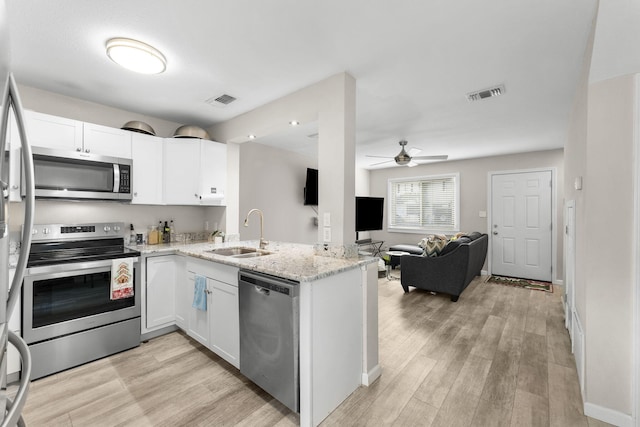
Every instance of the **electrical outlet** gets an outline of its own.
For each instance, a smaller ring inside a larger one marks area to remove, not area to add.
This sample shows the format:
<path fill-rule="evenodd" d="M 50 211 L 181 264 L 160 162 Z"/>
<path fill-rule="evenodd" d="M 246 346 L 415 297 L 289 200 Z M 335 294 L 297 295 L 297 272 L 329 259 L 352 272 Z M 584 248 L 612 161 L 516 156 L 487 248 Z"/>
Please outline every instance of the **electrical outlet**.
<path fill-rule="evenodd" d="M 323 241 L 326 242 L 331 242 L 331 228 L 327 227 L 326 226 L 323 230 Z"/>

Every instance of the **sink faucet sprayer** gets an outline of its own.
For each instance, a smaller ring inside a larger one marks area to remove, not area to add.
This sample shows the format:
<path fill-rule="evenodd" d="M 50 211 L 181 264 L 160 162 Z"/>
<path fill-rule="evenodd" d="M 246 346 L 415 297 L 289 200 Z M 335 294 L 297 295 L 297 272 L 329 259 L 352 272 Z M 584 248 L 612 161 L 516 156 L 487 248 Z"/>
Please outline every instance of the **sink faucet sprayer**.
<path fill-rule="evenodd" d="M 248 227 L 249 223 L 249 216 L 254 212 L 258 212 L 260 215 L 260 241 L 259 245 L 260 249 L 265 249 L 269 242 L 264 239 L 263 236 L 263 214 L 261 210 L 257 209 L 254 208 L 249 211 L 245 219 L 244 224 L 245 227 Z"/>

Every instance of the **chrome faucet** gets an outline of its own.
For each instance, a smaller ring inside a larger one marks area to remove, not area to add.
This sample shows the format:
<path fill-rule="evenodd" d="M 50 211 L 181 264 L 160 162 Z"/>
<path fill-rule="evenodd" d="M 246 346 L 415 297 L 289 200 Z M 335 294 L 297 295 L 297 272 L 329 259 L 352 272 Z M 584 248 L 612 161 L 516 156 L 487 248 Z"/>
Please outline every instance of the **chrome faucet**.
<path fill-rule="evenodd" d="M 254 212 L 256 212 L 260 214 L 260 241 L 259 245 L 260 249 L 265 249 L 269 242 L 263 238 L 263 214 L 261 210 L 257 209 L 251 209 L 246 216 L 244 223 L 244 227 L 248 227 L 249 223 L 249 216 Z"/>

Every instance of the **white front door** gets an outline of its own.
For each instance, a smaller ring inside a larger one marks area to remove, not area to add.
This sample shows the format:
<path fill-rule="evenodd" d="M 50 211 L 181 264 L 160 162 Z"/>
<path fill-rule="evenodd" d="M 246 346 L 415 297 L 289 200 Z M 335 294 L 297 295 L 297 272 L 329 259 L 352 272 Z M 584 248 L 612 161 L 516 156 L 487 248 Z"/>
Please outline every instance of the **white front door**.
<path fill-rule="evenodd" d="M 492 238 L 492 274 L 551 282 L 552 274 L 552 214 L 551 210 L 552 176 L 551 171 L 498 174 L 492 175 L 492 218 L 490 234 Z"/>

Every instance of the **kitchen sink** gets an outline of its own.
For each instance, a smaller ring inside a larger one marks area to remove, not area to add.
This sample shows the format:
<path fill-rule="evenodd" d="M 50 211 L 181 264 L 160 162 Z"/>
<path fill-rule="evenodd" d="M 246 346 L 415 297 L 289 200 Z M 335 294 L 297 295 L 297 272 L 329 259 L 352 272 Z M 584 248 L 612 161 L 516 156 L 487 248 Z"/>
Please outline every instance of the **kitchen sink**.
<path fill-rule="evenodd" d="M 267 251 L 259 249 L 248 247 L 228 247 L 224 248 L 213 249 L 205 252 L 211 253 L 216 255 L 232 257 L 237 258 L 244 258 L 257 257 L 271 254 L 272 252 Z"/>
<path fill-rule="evenodd" d="M 257 251 L 253 252 L 250 252 L 232 256 L 235 258 L 247 258 L 258 257 L 268 255 L 272 253 L 273 252 L 263 251 Z"/>

